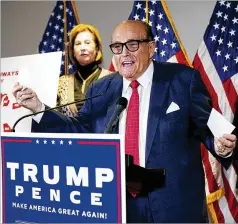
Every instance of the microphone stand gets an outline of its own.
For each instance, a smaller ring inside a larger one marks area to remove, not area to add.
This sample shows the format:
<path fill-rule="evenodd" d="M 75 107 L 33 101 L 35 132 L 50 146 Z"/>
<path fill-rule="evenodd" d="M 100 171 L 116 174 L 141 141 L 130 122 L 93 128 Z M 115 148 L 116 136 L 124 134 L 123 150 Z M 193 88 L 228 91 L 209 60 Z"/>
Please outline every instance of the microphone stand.
<path fill-rule="evenodd" d="M 119 121 L 119 117 L 120 115 L 123 111 L 127 107 L 128 101 L 125 97 L 120 97 L 117 102 L 116 107 L 107 126 L 105 131 L 104 132 L 105 134 L 109 134 L 113 133 L 114 128 L 115 128 Z"/>
<path fill-rule="evenodd" d="M 41 113 L 45 112 L 50 111 L 64 107 L 75 103 L 75 104 L 86 101 L 92 99 L 96 98 L 103 95 L 105 93 L 100 93 L 100 94 L 90 97 L 86 98 L 82 100 L 79 100 L 75 101 L 62 105 L 46 109 L 45 110 L 34 113 L 28 114 L 21 117 L 14 123 L 12 130 L 12 132 L 15 132 L 15 128 L 18 123 L 23 119 L 31 116 L 34 116 Z"/>

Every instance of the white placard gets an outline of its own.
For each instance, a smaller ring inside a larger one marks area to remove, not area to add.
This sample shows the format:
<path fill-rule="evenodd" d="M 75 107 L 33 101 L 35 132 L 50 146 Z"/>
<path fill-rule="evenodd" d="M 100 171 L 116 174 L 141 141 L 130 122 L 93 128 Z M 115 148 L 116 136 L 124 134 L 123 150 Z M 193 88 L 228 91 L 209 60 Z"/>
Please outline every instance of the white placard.
<path fill-rule="evenodd" d="M 235 126 L 230 123 L 225 117 L 213 108 L 209 117 L 207 124 L 212 133 L 213 133 L 214 137 L 222 137 L 224 133 L 225 134 L 231 134 L 232 132 L 235 128 Z"/>
<path fill-rule="evenodd" d="M 8 129 L 6 123 L 11 129 L 17 119 L 27 114 L 32 113 L 28 110 L 23 108 L 24 107 L 17 108 L 18 106 L 14 97 L 12 94 L 12 90 L 15 83 L 18 81 L 25 86 L 34 90 L 37 94 L 40 100 L 47 105 L 51 107 L 56 106 L 57 93 L 59 76 L 60 72 L 62 52 L 53 52 L 51 53 L 39 54 L 22 56 L 6 58 L 1 59 L 1 127 L 1 131 L 3 132 L 5 126 L 5 132 Z M 31 117 L 22 120 L 17 124 L 16 128 L 16 132 L 31 132 L 31 121 L 32 121 Z"/>

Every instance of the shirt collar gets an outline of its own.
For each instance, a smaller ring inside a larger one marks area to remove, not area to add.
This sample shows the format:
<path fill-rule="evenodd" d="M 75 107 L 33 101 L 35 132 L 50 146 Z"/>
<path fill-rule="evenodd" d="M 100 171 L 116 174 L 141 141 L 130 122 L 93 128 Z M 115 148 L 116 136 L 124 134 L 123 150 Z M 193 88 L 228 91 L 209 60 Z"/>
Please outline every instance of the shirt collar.
<path fill-rule="evenodd" d="M 146 70 L 137 80 L 143 88 L 146 88 L 152 80 L 153 77 L 154 67 L 153 61 L 152 61 Z M 123 93 L 126 93 L 128 90 L 129 86 L 131 82 L 131 81 L 128 80 L 123 77 Z"/>

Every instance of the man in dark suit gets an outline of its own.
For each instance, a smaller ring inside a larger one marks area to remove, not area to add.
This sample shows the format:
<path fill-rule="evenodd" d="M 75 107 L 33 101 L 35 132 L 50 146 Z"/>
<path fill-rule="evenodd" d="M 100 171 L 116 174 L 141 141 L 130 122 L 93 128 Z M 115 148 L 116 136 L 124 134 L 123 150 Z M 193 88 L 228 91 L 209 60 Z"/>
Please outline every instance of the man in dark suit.
<path fill-rule="evenodd" d="M 118 98 L 123 96 L 129 99 L 128 108 L 121 114 L 119 124 L 114 133 L 125 133 L 125 143 L 126 153 L 133 155 L 137 164 L 147 168 L 166 168 L 166 185 L 145 195 L 128 194 L 127 201 L 127 222 L 201 222 L 203 218 L 204 176 L 200 152 L 200 142 L 204 143 L 212 154 L 225 166 L 229 166 L 231 153 L 236 143 L 236 136 L 227 134 L 215 140 L 207 126 L 207 122 L 211 111 L 210 98 L 203 83 L 197 71 L 183 65 L 168 63 L 155 63 L 152 59 L 155 47 L 152 34 L 149 26 L 141 21 L 125 21 L 117 26 L 113 33 L 110 47 L 114 55 L 118 71 L 94 83 L 87 92 L 87 98 L 105 92 L 102 96 L 86 101 L 82 109 L 76 118 L 68 118 L 57 112 L 45 112 L 34 117 L 35 123 L 35 131 L 48 132 L 64 132 L 103 133 L 112 115 Z M 39 101 L 35 92 L 30 89 L 22 90 L 22 86 L 18 82 L 13 91 L 18 103 L 36 112 L 45 109 L 44 105 Z"/>

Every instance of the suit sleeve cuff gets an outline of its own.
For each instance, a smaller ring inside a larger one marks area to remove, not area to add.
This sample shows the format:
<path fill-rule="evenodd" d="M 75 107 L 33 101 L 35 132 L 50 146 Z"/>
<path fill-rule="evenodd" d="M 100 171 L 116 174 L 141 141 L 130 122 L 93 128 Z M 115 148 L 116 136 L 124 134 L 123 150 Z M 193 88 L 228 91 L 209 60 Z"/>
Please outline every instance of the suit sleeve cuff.
<path fill-rule="evenodd" d="M 37 123 L 41 123 L 40 122 L 43 116 L 44 112 L 42 113 L 40 113 L 34 116 L 33 117 L 33 121 L 34 119 Z M 44 111 L 45 109 L 45 105 L 42 103 L 41 111 Z"/>

